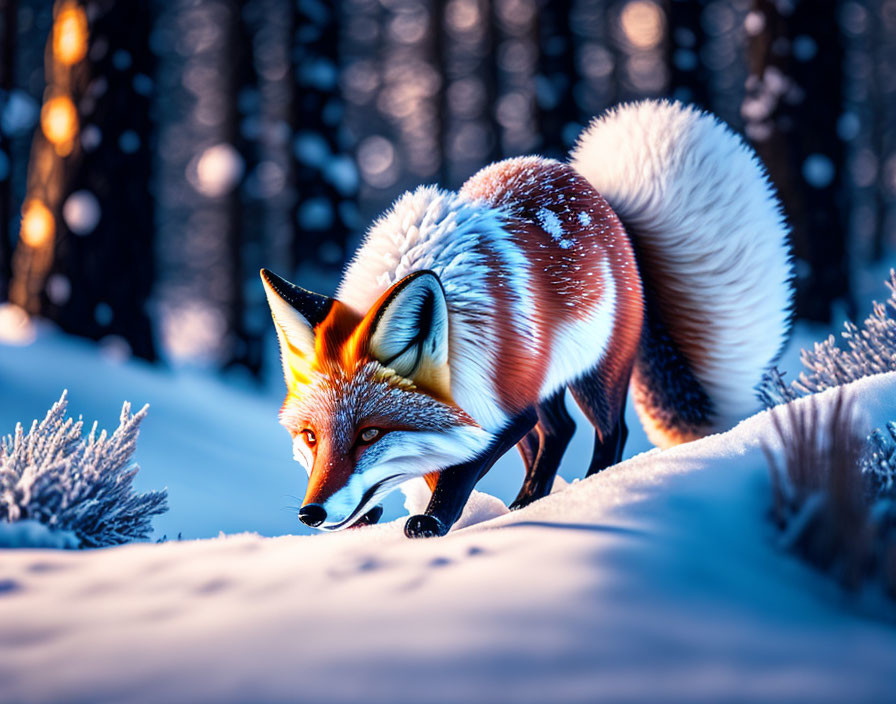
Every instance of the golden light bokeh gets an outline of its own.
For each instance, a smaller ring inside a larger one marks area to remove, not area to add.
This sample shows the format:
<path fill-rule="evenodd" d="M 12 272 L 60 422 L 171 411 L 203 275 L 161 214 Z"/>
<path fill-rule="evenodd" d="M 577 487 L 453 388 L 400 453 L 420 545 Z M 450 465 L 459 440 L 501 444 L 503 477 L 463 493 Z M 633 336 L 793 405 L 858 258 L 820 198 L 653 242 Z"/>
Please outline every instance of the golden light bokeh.
<path fill-rule="evenodd" d="M 639 49 L 651 49 L 657 47 L 662 40 L 664 29 L 664 19 L 662 11 L 658 5 L 648 0 L 633 0 L 624 7 L 620 17 L 621 27 L 628 41 L 635 47 Z"/>
<path fill-rule="evenodd" d="M 44 134 L 51 143 L 57 148 L 57 152 L 64 155 L 70 152 L 72 143 L 78 131 L 78 116 L 76 108 L 70 97 L 66 95 L 61 95 L 49 99 L 43 106 L 41 112 L 41 127 Z"/>
<path fill-rule="evenodd" d="M 83 8 L 75 2 L 65 2 L 58 12 L 53 28 L 52 44 L 54 57 L 62 64 L 70 66 L 79 62 L 86 56 L 88 44 L 88 26 L 86 14 Z"/>
<path fill-rule="evenodd" d="M 20 232 L 21 239 L 27 246 L 37 249 L 49 242 L 55 234 L 55 220 L 51 212 L 41 200 L 33 198 L 27 201 L 23 209 L 23 215 Z"/>

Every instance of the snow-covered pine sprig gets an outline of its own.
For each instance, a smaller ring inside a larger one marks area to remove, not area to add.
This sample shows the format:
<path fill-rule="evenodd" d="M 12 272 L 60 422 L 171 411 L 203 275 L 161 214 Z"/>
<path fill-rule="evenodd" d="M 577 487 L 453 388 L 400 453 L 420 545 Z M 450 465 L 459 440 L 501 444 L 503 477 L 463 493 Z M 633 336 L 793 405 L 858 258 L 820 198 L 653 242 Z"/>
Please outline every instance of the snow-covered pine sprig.
<path fill-rule="evenodd" d="M 889 496 L 896 499 L 896 422 L 891 421 L 886 424 L 885 431 L 879 428 L 874 430 L 868 437 L 868 446 L 861 463 L 862 471 L 868 481 L 870 493 L 877 497 Z"/>
<path fill-rule="evenodd" d="M 891 269 L 889 281 L 885 283 L 891 294 L 885 303 L 874 302 L 871 313 L 859 327 L 850 322 L 845 323 L 841 336 L 846 340 L 847 349 L 838 347 L 833 334 L 821 343 L 815 343 L 813 351 L 803 350 L 800 359 L 808 371 L 801 373 L 794 386 L 804 393 L 815 393 L 847 383 L 869 375 L 896 370 L 896 270 Z"/>
<path fill-rule="evenodd" d="M 890 294 L 885 303 L 873 302 L 872 312 L 864 321 L 860 327 L 851 322 L 846 322 L 840 336 L 846 341 L 846 348 L 838 346 L 835 336 L 831 335 L 823 341 L 815 343 L 812 350 L 802 349 L 801 360 L 805 369 L 791 385 L 784 384 L 780 371 L 774 368 L 766 374 L 757 389 L 761 401 L 768 408 L 793 399 L 839 386 L 873 374 L 896 371 L 896 270 L 890 269 L 889 281 L 885 282 Z"/>
<path fill-rule="evenodd" d="M 148 405 L 132 416 L 129 402 L 123 405 L 118 428 L 110 435 L 104 430 L 98 434 L 96 422 L 86 438 L 82 436 L 83 421 L 66 418 L 67 398 L 64 392 L 41 422 L 35 420 L 27 434 L 19 423 L 13 435 L 0 439 L 0 521 L 10 523 L 21 521 L 36 521 L 55 531 L 75 536 L 78 547 L 87 548 L 109 546 L 148 538 L 151 531 L 151 518 L 167 511 L 167 492 L 163 490 L 138 494 L 133 489 L 133 481 L 139 469 L 131 460 L 135 449 L 141 421 L 146 417 Z"/>
<path fill-rule="evenodd" d="M 772 367 L 764 375 L 756 389 L 757 394 L 760 401 L 765 408 L 769 409 L 779 405 L 787 403 L 801 396 L 794 388 L 785 381 L 783 373 L 776 367 Z"/>

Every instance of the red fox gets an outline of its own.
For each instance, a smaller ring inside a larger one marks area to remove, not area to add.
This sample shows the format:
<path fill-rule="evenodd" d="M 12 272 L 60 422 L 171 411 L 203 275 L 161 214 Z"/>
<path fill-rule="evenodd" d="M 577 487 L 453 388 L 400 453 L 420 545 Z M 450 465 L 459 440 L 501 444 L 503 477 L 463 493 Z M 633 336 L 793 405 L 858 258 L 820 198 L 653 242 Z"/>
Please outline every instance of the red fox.
<path fill-rule="evenodd" d="M 567 388 L 594 428 L 594 449 L 587 476 L 619 461 L 628 432 L 623 417 L 628 388 L 650 439 L 660 447 L 684 442 L 728 428 L 757 409 L 754 387 L 777 358 L 789 332 L 792 303 L 792 260 L 781 206 L 753 150 L 714 117 L 678 103 L 649 101 L 619 106 L 595 120 L 581 136 L 568 164 L 538 157 L 513 158 L 484 167 L 455 192 L 425 186 L 404 194 L 370 229 L 333 298 L 310 293 L 263 269 L 261 273 L 280 345 L 288 392 L 279 419 L 293 437 L 294 455 L 310 476 L 299 518 L 308 525 L 331 531 L 377 521 L 383 511 L 376 505 L 389 492 L 411 478 L 424 477 L 433 493 L 425 513 L 407 519 L 407 537 L 443 536 L 457 520 L 475 484 L 504 452 L 517 445 L 526 465 L 525 481 L 511 508 L 523 507 L 548 493 L 575 426 L 564 405 Z"/>

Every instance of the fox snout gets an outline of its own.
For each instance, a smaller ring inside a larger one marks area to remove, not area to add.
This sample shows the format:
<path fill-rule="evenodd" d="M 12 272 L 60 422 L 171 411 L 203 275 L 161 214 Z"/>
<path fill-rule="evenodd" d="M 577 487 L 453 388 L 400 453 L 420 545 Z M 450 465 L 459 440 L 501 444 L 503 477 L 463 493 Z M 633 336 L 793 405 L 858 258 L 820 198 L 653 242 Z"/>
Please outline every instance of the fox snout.
<path fill-rule="evenodd" d="M 309 527 L 318 528 L 327 520 L 327 513 L 323 506 L 316 504 L 307 504 L 300 509 L 298 515 L 300 521 Z M 352 524 L 353 526 L 372 525 L 378 523 L 383 514 L 383 507 L 380 505 L 376 505 L 365 514 Z"/>
<path fill-rule="evenodd" d="M 301 522 L 310 527 L 318 527 L 323 524 L 327 517 L 327 513 L 323 506 L 319 504 L 312 503 L 304 506 L 299 510 L 298 517 Z"/>

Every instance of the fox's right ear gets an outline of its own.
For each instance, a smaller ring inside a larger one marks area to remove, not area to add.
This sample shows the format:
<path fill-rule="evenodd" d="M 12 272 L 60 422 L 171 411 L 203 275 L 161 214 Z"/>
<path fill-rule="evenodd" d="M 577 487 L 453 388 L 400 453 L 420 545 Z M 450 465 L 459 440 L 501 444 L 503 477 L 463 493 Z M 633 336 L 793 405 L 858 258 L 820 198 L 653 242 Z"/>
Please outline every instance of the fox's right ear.
<path fill-rule="evenodd" d="M 370 321 L 369 349 L 372 356 L 385 366 L 417 384 L 451 398 L 448 361 L 449 331 L 448 310 L 443 288 L 438 276 L 433 271 L 421 270 L 406 276 L 385 293 L 378 303 L 368 314 Z"/>
<path fill-rule="evenodd" d="M 333 304 L 334 299 L 308 291 L 289 282 L 268 270 L 262 269 L 260 273 L 277 333 L 287 388 L 292 389 L 297 385 L 307 385 L 310 380 L 310 369 L 314 358 L 315 338 L 314 328 L 325 319 Z"/>

